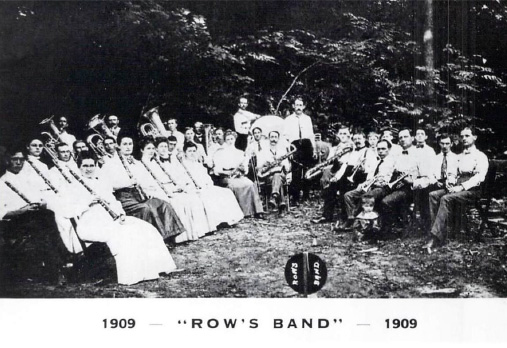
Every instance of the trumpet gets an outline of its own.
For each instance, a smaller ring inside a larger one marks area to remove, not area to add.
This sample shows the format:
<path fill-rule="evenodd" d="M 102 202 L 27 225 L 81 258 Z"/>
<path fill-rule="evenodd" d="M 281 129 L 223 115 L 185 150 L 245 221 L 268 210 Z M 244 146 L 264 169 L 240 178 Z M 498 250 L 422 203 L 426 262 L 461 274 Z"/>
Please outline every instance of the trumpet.
<path fill-rule="evenodd" d="M 265 163 L 259 170 L 258 174 L 259 178 L 263 178 L 274 168 L 280 165 L 282 161 L 283 161 L 289 157 L 297 151 L 297 148 L 293 145 L 291 144 L 289 152 L 281 156 L 274 159 L 273 161 Z"/>
<path fill-rule="evenodd" d="M 398 189 L 402 187 L 403 185 L 404 184 L 399 185 L 401 181 L 407 177 L 410 173 L 408 172 L 404 172 L 406 173 L 401 173 L 397 179 L 392 182 L 388 183 L 387 186 L 390 189 Z"/>
<path fill-rule="evenodd" d="M 366 182 L 362 184 L 364 185 L 363 188 L 364 192 L 366 192 L 370 190 L 374 183 L 378 180 L 379 176 L 379 174 L 378 174 L 374 176 L 374 177 L 370 179 L 370 182 L 366 183 Z"/>
<path fill-rule="evenodd" d="M 347 153 L 353 151 L 352 147 L 345 147 L 330 158 L 323 162 L 318 164 L 312 168 L 307 171 L 305 175 L 305 179 L 309 180 L 320 174 L 321 174 L 325 167 L 332 164 L 333 162 L 341 157 Z"/>

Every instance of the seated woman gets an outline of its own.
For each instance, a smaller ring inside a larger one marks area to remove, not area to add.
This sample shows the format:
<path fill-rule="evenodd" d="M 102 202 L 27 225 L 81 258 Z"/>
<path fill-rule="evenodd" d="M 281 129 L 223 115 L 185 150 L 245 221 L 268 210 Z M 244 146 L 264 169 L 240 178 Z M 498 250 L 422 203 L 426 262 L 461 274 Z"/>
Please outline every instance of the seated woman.
<path fill-rule="evenodd" d="M 254 183 L 245 176 L 247 169 L 247 160 L 244 152 L 235 148 L 236 133 L 232 131 L 227 131 L 225 137 L 225 141 L 223 149 L 215 153 L 214 160 L 214 171 L 219 177 L 218 184 L 232 190 L 243 212 L 246 217 L 253 216 L 259 218 L 263 218 L 263 207 L 259 196 L 258 189 Z"/>
<path fill-rule="evenodd" d="M 205 167 L 198 161 L 197 145 L 193 142 L 185 142 L 183 148 L 185 157 L 182 162 L 197 187 L 201 198 L 205 206 L 207 214 L 213 224 L 217 226 L 223 223 L 230 225 L 238 223 L 244 216 L 242 211 L 232 191 L 226 188 L 215 186 Z"/>
<path fill-rule="evenodd" d="M 201 198 L 196 193 L 189 192 L 177 186 L 172 177 L 170 178 L 164 171 L 159 163 L 158 159 L 155 159 L 156 153 L 156 149 L 153 140 L 146 139 L 141 142 L 142 163 L 149 174 L 151 183 L 150 187 L 146 187 L 147 192 L 154 197 L 169 202 L 174 208 L 178 216 L 183 223 L 186 231 L 173 238 L 175 243 L 180 243 L 192 240 L 196 240 L 208 233 L 216 230 L 216 226 L 210 222 Z"/>
<path fill-rule="evenodd" d="M 75 207 L 81 214 L 77 222 L 77 233 L 84 242 L 102 242 L 106 243 L 115 259 L 118 283 L 128 285 L 137 283 L 141 281 L 159 278 L 160 273 L 169 273 L 176 270 L 176 266 L 164 242 L 162 237 L 154 226 L 138 218 L 126 216 L 121 204 L 114 198 L 112 188 L 108 186 L 106 182 L 98 180 L 95 175 L 96 163 L 88 154 L 84 153 L 78 160 L 78 166 L 82 176 L 81 181 L 73 184 L 72 191 Z"/>

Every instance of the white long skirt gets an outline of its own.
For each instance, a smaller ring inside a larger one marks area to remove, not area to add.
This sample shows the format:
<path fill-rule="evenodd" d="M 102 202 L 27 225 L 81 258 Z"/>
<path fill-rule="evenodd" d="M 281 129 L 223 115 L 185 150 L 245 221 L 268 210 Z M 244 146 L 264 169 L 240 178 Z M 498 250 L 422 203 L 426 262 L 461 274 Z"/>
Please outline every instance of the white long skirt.
<path fill-rule="evenodd" d="M 199 194 L 204 204 L 208 218 L 213 225 L 217 226 L 222 223 L 226 223 L 230 225 L 234 225 L 244 218 L 243 212 L 234 194 L 230 189 L 216 186 L 208 186 L 201 189 Z"/>
<path fill-rule="evenodd" d="M 169 273 L 176 270 L 176 266 L 160 234 L 155 227 L 144 221 L 133 217 L 127 217 L 124 224 L 112 220 L 109 214 L 99 205 L 94 205 L 79 218 L 77 231 L 81 239 L 90 242 L 105 242 L 115 259 L 117 272 L 118 283 L 128 285 L 137 283 L 146 280 L 158 279 L 161 273 Z"/>

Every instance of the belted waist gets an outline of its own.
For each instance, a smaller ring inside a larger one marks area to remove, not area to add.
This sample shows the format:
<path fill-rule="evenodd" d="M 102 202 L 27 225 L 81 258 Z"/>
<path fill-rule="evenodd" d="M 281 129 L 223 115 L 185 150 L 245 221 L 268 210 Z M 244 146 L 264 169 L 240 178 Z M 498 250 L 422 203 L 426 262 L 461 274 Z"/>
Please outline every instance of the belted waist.
<path fill-rule="evenodd" d="M 461 185 L 460 184 L 467 181 L 474 176 L 474 173 L 460 173 L 457 179 L 457 185 Z"/>
<path fill-rule="evenodd" d="M 138 189 L 134 186 L 123 188 L 118 189 L 113 192 L 115 198 L 121 202 L 129 199 L 133 199 L 139 202 L 142 202 L 146 200 L 141 197 L 140 191 L 139 193 Z"/>

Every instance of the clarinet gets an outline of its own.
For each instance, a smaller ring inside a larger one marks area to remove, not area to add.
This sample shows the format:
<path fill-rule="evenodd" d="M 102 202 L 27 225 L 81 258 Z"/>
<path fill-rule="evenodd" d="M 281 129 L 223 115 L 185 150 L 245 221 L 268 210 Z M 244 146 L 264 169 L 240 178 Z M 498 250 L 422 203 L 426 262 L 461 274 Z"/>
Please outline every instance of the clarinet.
<path fill-rule="evenodd" d="M 72 183 L 72 182 L 71 178 L 67 175 L 59 163 L 57 158 L 56 158 L 54 153 L 51 151 L 45 146 L 43 147 L 50 156 L 55 166 L 64 178 L 68 183 Z"/>
<path fill-rule="evenodd" d="M 163 191 L 167 196 L 169 198 L 171 198 L 171 194 L 164 186 L 156 177 L 153 172 L 144 161 L 141 160 L 141 162 L 144 166 L 148 172 L 150 174 L 157 184 Z"/>
<path fill-rule="evenodd" d="M 38 175 L 43 179 L 46 184 L 54 193 L 58 193 L 58 191 L 56 188 L 50 181 L 40 170 L 32 161 L 28 156 L 27 161 Z"/>
<path fill-rule="evenodd" d="M 83 180 L 79 174 L 75 173 L 72 169 L 68 168 L 71 174 L 88 192 L 94 196 L 98 196 L 88 184 Z M 100 197 L 98 203 L 106 210 L 113 219 L 113 220 L 117 220 L 120 216 L 112 210 L 110 206 L 101 198 Z"/>
<path fill-rule="evenodd" d="M 181 158 L 177 156 L 176 156 L 180 164 L 181 164 L 188 176 L 190 178 L 194 185 L 196 189 L 200 190 L 201 188 L 197 183 L 186 166 L 183 162 Z"/>
<path fill-rule="evenodd" d="M 33 203 L 23 194 L 11 183 L 5 180 L 4 181 L 4 182 L 6 185 L 8 187 L 14 192 L 24 201 L 28 204 L 29 204 Z"/>
<path fill-rule="evenodd" d="M 135 179 L 133 175 L 128 166 L 124 157 L 117 148 L 117 152 L 123 166 L 126 172 L 131 180 L 135 181 Z M 145 201 L 149 198 L 137 182 L 135 185 L 135 189 L 136 189 L 142 201 Z"/>

